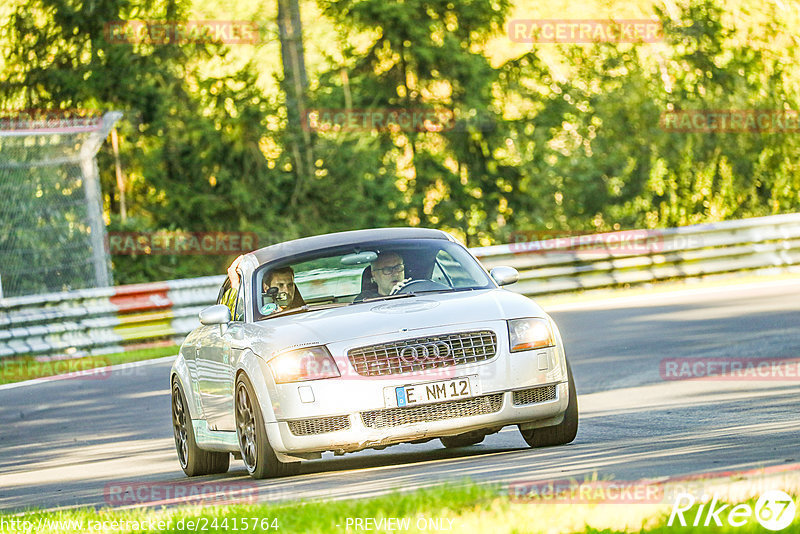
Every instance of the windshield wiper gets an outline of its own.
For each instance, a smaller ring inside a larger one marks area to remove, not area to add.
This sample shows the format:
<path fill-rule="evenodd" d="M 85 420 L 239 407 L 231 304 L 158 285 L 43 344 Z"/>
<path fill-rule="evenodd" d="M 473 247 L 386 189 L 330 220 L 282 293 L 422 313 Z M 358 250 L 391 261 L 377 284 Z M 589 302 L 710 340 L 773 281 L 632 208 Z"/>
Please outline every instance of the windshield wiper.
<path fill-rule="evenodd" d="M 417 296 L 416 293 L 404 293 L 402 294 L 389 295 L 383 296 L 373 297 L 365 299 L 358 302 L 354 302 L 355 304 L 363 302 L 375 302 L 385 300 L 390 300 L 402 298 L 406 298 L 413 297 Z"/>
<path fill-rule="evenodd" d="M 477 289 L 481 289 L 482 288 L 466 287 L 458 288 L 435 289 L 423 290 L 414 292 L 417 294 L 429 293 L 438 292 L 454 292 L 473 291 Z"/>
<path fill-rule="evenodd" d="M 477 289 L 484 289 L 482 288 L 465 287 L 461 288 L 456 288 L 438 289 L 424 290 L 407 293 L 392 295 L 373 297 L 358 301 L 351 304 L 358 304 L 364 302 L 376 302 L 378 301 L 412 297 L 427 293 L 442 292 L 454 292 L 473 291 Z"/>
<path fill-rule="evenodd" d="M 293 308 L 270 314 L 263 318 L 271 318 L 280 316 L 284 316 L 308 312 L 318 311 L 328 309 L 340 307 L 348 305 L 348 303 L 339 302 L 341 303 L 331 303 L 319 305 L 304 305 L 297 308 Z"/>

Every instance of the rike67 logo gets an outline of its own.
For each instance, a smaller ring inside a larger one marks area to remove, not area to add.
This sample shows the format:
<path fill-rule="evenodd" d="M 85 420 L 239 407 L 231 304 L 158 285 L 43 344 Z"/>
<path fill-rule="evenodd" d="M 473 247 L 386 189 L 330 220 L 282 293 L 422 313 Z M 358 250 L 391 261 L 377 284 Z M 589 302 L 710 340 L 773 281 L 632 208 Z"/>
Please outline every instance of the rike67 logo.
<path fill-rule="evenodd" d="M 706 503 L 701 503 L 693 513 L 692 509 L 696 503 L 695 497 L 687 493 L 681 493 L 676 496 L 668 521 L 667 526 L 716 526 L 721 527 L 725 524 L 735 527 L 745 526 L 754 518 L 763 528 L 773 531 L 779 531 L 788 527 L 792 522 L 795 516 L 796 506 L 791 496 L 781 490 L 772 490 L 762 494 L 753 507 L 749 504 L 733 505 L 720 503 L 715 495 L 706 509 Z"/>

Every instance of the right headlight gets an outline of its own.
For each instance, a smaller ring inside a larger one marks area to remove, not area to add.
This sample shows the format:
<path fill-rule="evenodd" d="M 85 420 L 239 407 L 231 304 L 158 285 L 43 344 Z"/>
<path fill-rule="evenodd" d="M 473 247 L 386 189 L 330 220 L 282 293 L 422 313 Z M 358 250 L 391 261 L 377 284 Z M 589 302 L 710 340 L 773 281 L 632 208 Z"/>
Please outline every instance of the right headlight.
<path fill-rule="evenodd" d="M 338 377 L 340 374 L 336 362 L 324 346 L 311 347 L 293 350 L 280 355 L 267 362 L 277 383 L 287 383 Z"/>
<path fill-rule="evenodd" d="M 514 352 L 537 349 L 555 346 L 555 338 L 548 320 L 543 318 L 526 318 L 524 319 L 516 319 L 508 321 L 510 345 L 510 351 Z"/>

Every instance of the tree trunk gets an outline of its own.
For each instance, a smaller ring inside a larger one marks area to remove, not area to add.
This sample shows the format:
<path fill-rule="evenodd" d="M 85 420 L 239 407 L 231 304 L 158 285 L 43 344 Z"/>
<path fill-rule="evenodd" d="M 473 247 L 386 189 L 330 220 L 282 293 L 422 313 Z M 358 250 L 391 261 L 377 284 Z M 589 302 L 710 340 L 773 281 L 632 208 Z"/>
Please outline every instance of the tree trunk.
<path fill-rule="evenodd" d="M 302 39 L 302 30 L 298 0 L 278 0 L 278 22 L 284 78 L 281 85 L 286 97 L 288 124 L 288 136 L 295 174 L 295 186 L 290 201 L 290 206 L 295 207 L 306 185 L 313 178 L 314 162 L 307 113 L 306 100 L 307 80 Z"/>

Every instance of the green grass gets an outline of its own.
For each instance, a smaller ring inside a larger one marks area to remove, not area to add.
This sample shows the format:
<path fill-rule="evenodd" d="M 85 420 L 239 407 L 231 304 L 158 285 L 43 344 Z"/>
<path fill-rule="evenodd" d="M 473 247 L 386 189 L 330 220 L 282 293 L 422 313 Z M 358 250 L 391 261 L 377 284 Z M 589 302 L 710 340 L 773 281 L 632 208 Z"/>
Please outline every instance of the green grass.
<path fill-rule="evenodd" d="M 157 509 L 105 509 L 97 510 L 81 509 L 52 512 L 30 512 L 17 516 L 0 516 L 0 532 L 15 532 L 7 522 L 12 519 L 29 521 L 40 532 L 72 532 L 87 530 L 90 521 L 105 522 L 106 529 L 91 528 L 92 531 L 139 532 L 176 532 L 193 531 L 210 532 L 251 531 L 256 524 L 265 531 L 316 533 L 366 531 L 368 526 L 371 532 L 392 532 L 382 521 L 393 520 L 403 526 L 394 531 L 411 532 L 483 532 L 504 533 L 551 532 L 607 534 L 626 532 L 649 534 L 672 532 L 676 530 L 687 533 L 710 532 L 746 534 L 765 531 L 753 518 L 743 527 L 693 527 L 667 526 L 671 504 L 559 504 L 512 502 L 499 486 L 466 483 L 358 500 L 344 500 L 329 502 L 292 502 L 281 504 L 244 504 L 224 506 L 191 506 Z M 794 523 L 782 532 L 796 532 L 800 524 L 800 514 L 796 514 Z M 683 514 L 691 522 L 697 507 Z M 371 520 L 357 528 L 356 519 Z M 753 508 L 755 499 L 747 502 Z M 723 522 L 728 514 L 722 513 Z"/>
<path fill-rule="evenodd" d="M 245 504 L 225 506 L 196 506 L 156 510 L 129 509 L 125 510 L 103 509 L 99 511 L 84 509 L 27 513 L 20 517 L 35 524 L 43 524 L 47 521 L 83 521 L 86 526 L 89 520 L 109 521 L 114 520 L 131 522 L 136 521 L 167 522 L 166 529 L 150 528 L 123 528 L 130 525 L 117 525 L 121 528 L 108 530 L 127 532 L 137 531 L 150 532 L 180 532 L 179 521 L 189 531 L 188 522 L 202 522 L 196 530 L 201 531 L 220 532 L 227 531 L 219 525 L 226 518 L 228 522 L 227 532 L 232 530 L 235 521 L 241 531 L 244 523 L 253 523 L 252 518 L 257 518 L 259 525 L 265 518 L 270 526 L 277 525 L 279 532 L 301 532 L 318 533 L 345 530 L 348 518 L 410 517 L 416 521 L 419 515 L 454 518 L 459 514 L 489 508 L 499 492 L 496 487 L 469 484 L 462 486 L 449 486 L 400 494 L 394 494 L 363 500 L 277 504 Z M 47 532 L 72 532 L 77 529 L 73 528 L 52 529 Z M 4 529 L 0 518 L 0 532 L 11 532 L 11 529 Z M 212 524 L 216 518 L 218 524 L 215 529 Z"/>
<path fill-rule="evenodd" d="M 168 346 L 140 349 L 127 352 L 103 355 L 98 355 L 60 360 L 40 361 L 31 356 L 0 359 L 0 384 L 5 384 L 68 373 L 72 373 L 102 367 L 151 359 L 178 354 L 178 345 L 168 345 Z"/>

